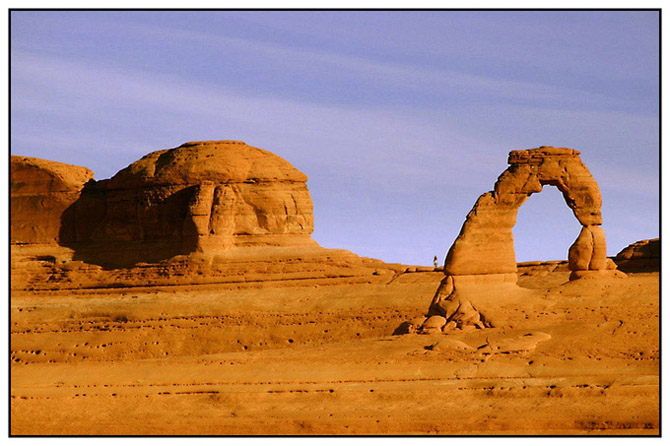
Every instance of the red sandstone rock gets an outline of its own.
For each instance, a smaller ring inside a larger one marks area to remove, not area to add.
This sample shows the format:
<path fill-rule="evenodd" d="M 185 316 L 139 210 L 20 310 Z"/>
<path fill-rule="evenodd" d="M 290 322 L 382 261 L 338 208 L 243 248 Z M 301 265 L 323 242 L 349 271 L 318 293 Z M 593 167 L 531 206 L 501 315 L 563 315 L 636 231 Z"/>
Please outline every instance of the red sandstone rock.
<path fill-rule="evenodd" d="M 623 273 L 616 271 L 606 257 L 606 238 L 602 229 L 601 204 L 602 200 L 597 183 L 579 157 L 580 152 L 572 149 L 543 146 L 535 149 L 511 151 L 508 158 L 509 167 L 499 177 L 492 191 L 481 195 L 468 215 L 457 238 L 447 254 L 444 271 L 447 276 L 441 283 L 432 300 L 427 317 L 439 315 L 457 324 L 458 328 L 476 327 L 481 328 L 492 325 L 473 305 L 469 299 L 458 292 L 459 283 L 486 283 L 488 278 L 500 282 L 516 282 L 517 267 L 512 229 L 515 224 L 518 209 L 532 193 L 541 192 L 544 185 L 557 186 L 582 227 L 577 239 L 569 249 L 569 268 L 572 272 L 570 279 L 610 277 L 626 277 Z"/>
<path fill-rule="evenodd" d="M 593 236 L 587 227 L 582 227 L 579 235 L 575 242 L 571 246 L 568 253 L 569 261 L 569 267 L 571 271 L 582 270 L 588 270 L 591 259 L 594 249 L 594 243 Z"/>
<path fill-rule="evenodd" d="M 638 241 L 628 246 L 618 253 L 614 259 L 618 267 L 624 271 L 658 271 L 660 267 L 661 247 L 660 238 L 651 239 Z"/>
<path fill-rule="evenodd" d="M 75 240 L 72 246 L 84 253 L 87 260 L 117 265 L 124 261 L 157 261 L 179 255 L 197 252 L 213 254 L 237 246 L 277 246 L 316 245 L 310 236 L 313 229 L 312 201 L 306 185 L 307 177 L 283 159 L 269 152 L 235 141 L 208 141 L 183 144 L 177 148 L 150 153 L 119 172 L 111 178 L 85 188 L 75 208 Z"/>
<path fill-rule="evenodd" d="M 280 281 L 317 285 L 341 281 L 353 283 L 385 282 L 408 267 L 401 265 L 389 265 L 377 260 L 362 258 L 347 251 L 321 248 L 310 236 L 313 229 L 312 201 L 306 185 L 307 177 L 281 158 L 269 152 L 234 141 L 212 141 L 186 144 L 174 149 L 153 152 L 117 173 L 112 179 L 94 182 L 88 169 L 43 160 L 12 157 L 11 275 L 13 289 L 71 289 L 117 286 L 164 286 L 188 284 L 212 284 L 262 287 L 264 282 Z"/>
<path fill-rule="evenodd" d="M 647 259 L 660 258 L 661 250 L 661 245 L 659 237 L 654 239 L 650 239 L 638 241 L 627 246 L 616 255 L 615 260 L 620 261 L 634 259 Z"/>
<path fill-rule="evenodd" d="M 72 222 L 67 221 L 68 215 L 64 215 L 66 211 L 78 198 L 81 190 L 87 182 L 93 178 L 93 174 L 88 168 L 35 158 L 11 156 L 10 165 L 10 200 L 11 214 L 10 235 L 11 243 L 31 244 L 40 243 L 56 243 L 62 239 L 72 238 L 72 234 L 62 230 L 62 226 L 71 227 Z"/>
<path fill-rule="evenodd" d="M 601 210 L 601 197 L 597 184 L 579 157 L 579 152 L 572 149 L 543 146 L 537 149 L 511 151 L 508 160 L 510 167 L 500 175 L 492 191 L 482 195 L 469 213 L 458 237 L 449 251 L 445 264 L 445 273 L 449 275 L 500 274 L 517 272 L 512 229 L 516 222 L 517 210 L 532 193 L 541 192 L 544 185 L 556 186 L 563 194 L 567 204 L 573 211 L 578 221 L 585 227 L 594 228 L 602 223 Z M 605 269 L 604 234 L 600 228 L 589 230 L 593 240 L 593 233 L 597 233 L 597 247 L 591 248 L 591 254 L 585 264 L 581 258 L 580 268 Z M 596 258 L 591 266 L 590 261 L 595 252 Z"/>

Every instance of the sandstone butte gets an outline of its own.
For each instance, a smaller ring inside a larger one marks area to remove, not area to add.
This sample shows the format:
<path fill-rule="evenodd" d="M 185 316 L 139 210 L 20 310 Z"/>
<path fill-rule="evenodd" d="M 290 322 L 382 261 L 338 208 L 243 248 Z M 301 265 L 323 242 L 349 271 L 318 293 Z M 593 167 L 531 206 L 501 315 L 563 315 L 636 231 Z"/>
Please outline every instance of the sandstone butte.
<path fill-rule="evenodd" d="M 660 240 L 643 240 L 626 247 L 614 259 L 606 257 L 599 188 L 575 149 L 545 147 L 510 152 L 508 166 L 491 190 L 477 199 L 441 268 L 388 264 L 343 250 L 322 248 L 311 238 L 314 222 L 306 176 L 277 155 L 236 141 L 204 141 L 150 153 L 108 179 L 96 181 L 89 169 L 33 158 L 11 156 L 11 433 L 16 435 L 87 434 L 624 434 L 659 435 L 659 292 Z M 519 206 L 546 185 L 558 187 L 576 218 L 576 239 L 564 260 L 516 263 L 512 230 Z"/>

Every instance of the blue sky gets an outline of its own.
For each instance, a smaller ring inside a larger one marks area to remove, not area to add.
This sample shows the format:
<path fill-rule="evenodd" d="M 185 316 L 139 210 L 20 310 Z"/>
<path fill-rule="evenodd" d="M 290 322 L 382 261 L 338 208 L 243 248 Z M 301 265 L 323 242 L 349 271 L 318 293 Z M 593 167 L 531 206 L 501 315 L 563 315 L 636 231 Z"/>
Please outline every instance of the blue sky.
<path fill-rule="evenodd" d="M 576 148 L 601 187 L 608 254 L 613 255 L 632 241 L 659 235 L 659 33 L 657 12 L 145 12 L 11 12 L 11 153 L 88 166 L 102 180 L 149 152 L 194 140 L 235 139 L 277 153 L 308 175 L 315 216 L 314 238 L 324 247 L 348 249 L 360 255 L 409 264 L 431 264 L 433 255 L 443 258 L 478 196 L 492 188 L 511 150 L 549 145 Z M 558 191 L 549 186 L 522 205 L 514 230 L 517 260 L 564 259 L 580 228 Z"/>

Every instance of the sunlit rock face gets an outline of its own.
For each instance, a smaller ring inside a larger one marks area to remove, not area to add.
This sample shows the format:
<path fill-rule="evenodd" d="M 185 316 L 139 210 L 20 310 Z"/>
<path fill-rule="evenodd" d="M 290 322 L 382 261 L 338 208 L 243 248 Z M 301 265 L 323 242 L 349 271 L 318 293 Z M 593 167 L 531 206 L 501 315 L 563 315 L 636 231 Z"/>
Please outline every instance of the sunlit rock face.
<path fill-rule="evenodd" d="M 305 244 L 312 244 L 310 235 L 313 230 L 312 202 L 306 185 L 307 177 L 283 159 L 269 152 L 235 141 L 208 141 L 187 143 L 173 149 L 152 152 L 83 194 L 86 202 L 77 213 L 89 212 L 92 207 L 101 215 L 96 226 L 77 228 L 77 240 L 94 242 L 135 241 L 146 242 L 168 241 L 185 253 L 196 251 L 203 252 L 235 246 Z"/>
<path fill-rule="evenodd" d="M 310 237 L 313 230 L 313 206 L 306 184 L 307 177 L 282 158 L 271 153 L 237 141 L 208 141 L 187 143 L 175 148 L 150 153 L 106 180 L 94 181 L 88 169 L 40 160 L 12 162 L 12 212 L 11 289 L 36 290 L 226 284 L 237 287 L 268 287 L 310 283 L 315 286 L 330 283 L 371 283 L 371 278 L 385 283 L 407 268 L 401 264 L 388 265 L 378 260 L 362 258 L 348 251 L 322 248 Z"/>
<path fill-rule="evenodd" d="M 45 244 L 61 245 L 75 250 L 74 259 L 110 267 L 121 267 L 141 263 L 162 261 L 179 255 L 224 253 L 233 248 L 258 247 L 318 246 L 311 238 L 313 227 L 313 205 L 306 185 L 307 177 L 279 156 L 237 141 L 206 141 L 186 143 L 176 148 L 152 152 L 120 171 L 110 179 L 95 182 L 89 169 L 34 158 L 12 157 L 11 174 L 11 240 L 14 245 Z"/>

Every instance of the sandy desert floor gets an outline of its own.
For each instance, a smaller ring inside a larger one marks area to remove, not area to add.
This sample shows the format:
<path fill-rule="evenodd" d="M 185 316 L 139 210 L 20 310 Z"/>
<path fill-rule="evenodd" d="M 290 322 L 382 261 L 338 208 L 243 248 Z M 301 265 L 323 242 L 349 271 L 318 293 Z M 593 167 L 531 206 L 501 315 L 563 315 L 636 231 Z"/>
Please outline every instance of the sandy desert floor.
<path fill-rule="evenodd" d="M 495 328 L 430 335 L 391 335 L 402 322 L 423 315 L 443 275 L 435 271 L 371 278 L 370 283 L 349 284 L 331 280 L 234 286 L 212 285 L 39 292 L 11 292 L 11 433 L 15 435 L 86 434 L 621 434 L 659 435 L 659 273 L 629 274 L 627 279 L 567 281 L 568 272 L 520 276 L 518 298 L 496 297 L 493 289 L 486 310 L 493 310 Z"/>

